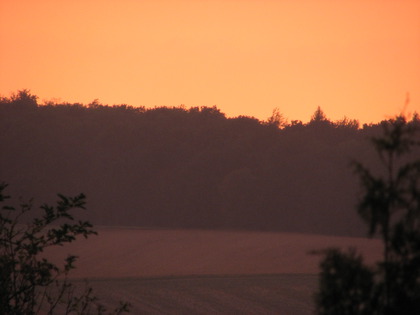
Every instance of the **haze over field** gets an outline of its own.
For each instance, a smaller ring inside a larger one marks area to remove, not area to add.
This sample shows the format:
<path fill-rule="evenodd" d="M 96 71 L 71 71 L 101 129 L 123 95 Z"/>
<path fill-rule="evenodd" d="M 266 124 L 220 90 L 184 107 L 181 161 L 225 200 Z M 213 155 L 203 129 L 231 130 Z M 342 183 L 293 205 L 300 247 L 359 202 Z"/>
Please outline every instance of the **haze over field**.
<path fill-rule="evenodd" d="M 90 278 L 94 286 L 111 306 L 118 299 L 130 299 L 136 312 L 155 314 L 179 312 L 211 314 L 219 310 L 251 314 L 284 312 L 298 314 L 310 314 L 313 309 L 312 291 L 316 288 L 319 257 L 308 253 L 331 247 L 343 248 L 354 247 L 372 264 L 382 255 L 379 240 L 307 234 L 367 235 L 353 208 L 357 198 L 356 183 L 349 168 L 350 155 L 362 157 L 377 171 L 366 139 L 378 133 L 380 125 L 365 125 L 360 129 L 357 121 L 349 119 L 331 122 L 319 107 L 308 124 L 297 121 L 287 124 L 277 112 L 265 122 L 249 117 L 227 118 L 217 107 L 136 109 L 128 106 L 105 106 L 95 102 L 84 106 L 80 104 L 52 104 L 38 105 L 36 98 L 27 91 L 21 91 L 0 102 L 1 142 L 7 149 L 1 156 L 1 176 L 11 183 L 12 195 L 34 195 L 35 201 L 52 199 L 51 189 L 75 192 L 85 191 L 90 199 L 87 213 L 77 212 L 77 216 L 108 225 L 129 225 L 133 227 L 99 228 L 99 236 L 46 252 L 47 256 L 58 262 L 70 254 L 81 256 L 70 279 Z M 418 124 L 418 117 L 414 116 L 411 123 Z"/>
<path fill-rule="evenodd" d="M 0 177 L 11 185 L 9 193 L 15 196 L 33 195 L 35 208 L 43 200 L 51 203 L 54 190 L 75 194 L 83 190 L 88 196 L 89 211 L 78 211 L 73 215 L 104 225 L 121 225 L 115 228 L 100 228 L 98 237 L 45 252 L 54 262 L 62 261 L 69 254 L 82 256 L 70 278 L 77 283 L 83 278 L 89 278 L 109 305 L 115 304 L 115 299 L 132 299 L 135 312 L 151 314 L 175 314 L 181 311 L 190 314 L 212 314 L 216 312 L 229 312 L 245 314 L 275 313 L 311 314 L 313 310 L 313 292 L 316 288 L 319 256 L 308 254 L 328 248 L 356 248 L 372 267 L 382 255 L 382 241 L 336 235 L 361 236 L 367 232 L 355 210 L 358 194 L 352 168 L 352 158 L 359 160 L 379 176 L 385 176 L 368 140 L 380 133 L 386 122 L 360 126 L 357 120 L 347 119 L 332 122 L 318 106 L 308 124 L 297 121 L 287 122 L 277 110 L 266 121 L 244 116 L 229 119 L 216 107 L 135 108 L 126 105 L 108 106 L 95 102 L 88 104 L 38 104 L 37 98 L 25 89 L 0 100 L 0 141 L 6 149 L 0 157 Z M 400 120 L 411 131 L 420 125 L 419 115 L 415 113 L 410 121 Z M 420 153 L 417 146 L 405 158 L 417 158 Z M 21 203 L 23 199 L 17 197 L 11 204 Z M 415 175 L 409 183 L 417 184 Z"/>

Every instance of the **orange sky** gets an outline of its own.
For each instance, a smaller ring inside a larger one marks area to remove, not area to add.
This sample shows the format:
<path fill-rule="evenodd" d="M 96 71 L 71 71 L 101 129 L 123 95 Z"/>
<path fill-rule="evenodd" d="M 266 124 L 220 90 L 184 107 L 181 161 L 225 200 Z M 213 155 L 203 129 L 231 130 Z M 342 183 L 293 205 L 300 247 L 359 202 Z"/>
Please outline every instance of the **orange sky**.
<path fill-rule="evenodd" d="M 347 116 L 365 122 L 376 122 L 403 111 L 407 92 L 411 98 L 405 113 L 420 112 L 420 0 L 166 0 L 0 0 L 0 95 L 7 96 L 19 89 L 28 88 L 43 101 L 58 98 L 63 101 L 88 103 L 97 98 L 104 104 L 156 105 L 217 106 L 229 116 L 247 115 L 266 120 L 276 106 L 287 118 L 307 121 L 318 105 L 333 120 Z"/>

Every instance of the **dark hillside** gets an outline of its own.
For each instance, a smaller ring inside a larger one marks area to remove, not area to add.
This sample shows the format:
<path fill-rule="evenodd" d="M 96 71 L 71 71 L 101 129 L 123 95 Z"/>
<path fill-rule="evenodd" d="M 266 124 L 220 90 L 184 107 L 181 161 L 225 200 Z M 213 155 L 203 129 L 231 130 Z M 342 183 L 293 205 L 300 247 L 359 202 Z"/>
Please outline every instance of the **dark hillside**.
<path fill-rule="evenodd" d="M 83 192 L 88 196 L 89 217 L 94 224 L 115 225 L 134 225 L 156 227 L 182 227 L 256 229 L 355 235 L 365 232 L 354 210 L 356 202 L 357 182 L 349 167 L 350 158 L 368 160 L 372 158 L 367 138 L 378 126 L 370 126 L 360 130 L 350 123 L 337 124 L 316 116 L 309 124 L 294 122 L 279 130 L 274 123 L 262 122 L 250 117 L 227 118 L 215 106 L 187 109 L 181 107 L 145 109 L 126 106 L 104 106 L 95 102 L 85 106 L 78 104 L 64 104 L 37 106 L 36 99 L 2 98 L 0 105 L 0 179 L 10 184 L 10 195 L 32 196 L 37 200 L 53 200 L 57 192 L 72 194 Z"/>

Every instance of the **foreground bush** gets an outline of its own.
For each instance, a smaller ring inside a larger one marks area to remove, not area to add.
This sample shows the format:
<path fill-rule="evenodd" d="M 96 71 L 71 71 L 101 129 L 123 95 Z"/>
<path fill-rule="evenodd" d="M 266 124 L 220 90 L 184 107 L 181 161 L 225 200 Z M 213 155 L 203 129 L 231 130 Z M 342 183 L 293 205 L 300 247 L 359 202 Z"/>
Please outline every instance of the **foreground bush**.
<path fill-rule="evenodd" d="M 87 237 L 96 233 L 89 222 L 77 220 L 73 217 L 72 209 L 84 209 L 85 203 L 85 196 L 81 194 L 75 197 L 66 197 L 60 194 L 56 206 L 42 205 L 40 208 L 41 212 L 38 216 L 33 214 L 34 210 L 31 203 L 21 204 L 18 209 L 8 205 L 3 205 L 0 212 L 0 314 L 21 315 L 44 314 L 107 314 L 106 308 L 99 303 L 91 288 L 87 286 L 81 290 L 75 287 L 68 279 L 68 274 L 73 268 L 77 257 L 70 255 L 65 259 L 62 266 L 57 265 L 42 256 L 47 247 L 62 246 L 75 240 L 79 236 Z M 109 314 L 120 314 L 128 311 L 128 304 L 123 303 Z M 7 184 L 0 184 L 0 203 L 4 204 L 9 197 L 3 193 Z"/>

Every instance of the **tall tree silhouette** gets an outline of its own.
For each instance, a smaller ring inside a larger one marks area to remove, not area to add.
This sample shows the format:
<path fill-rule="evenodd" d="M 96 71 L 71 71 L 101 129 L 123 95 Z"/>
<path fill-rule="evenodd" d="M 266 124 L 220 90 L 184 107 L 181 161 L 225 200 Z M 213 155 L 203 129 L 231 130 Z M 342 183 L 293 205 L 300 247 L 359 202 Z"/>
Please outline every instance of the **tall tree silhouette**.
<path fill-rule="evenodd" d="M 316 110 L 311 117 L 310 123 L 311 122 L 323 122 L 328 120 L 325 114 L 319 105 Z"/>
<path fill-rule="evenodd" d="M 354 163 L 355 172 L 359 175 L 364 193 L 359 203 L 358 212 L 369 227 L 369 235 L 374 236 L 378 235 L 384 244 L 383 259 L 375 268 L 369 268 L 363 265 L 360 259 L 356 259 L 351 253 L 343 253 L 336 250 L 327 251 L 326 257 L 321 264 L 321 271 L 320 290 L 317 297 L 318 314 L 420 314 L 420 159 L 407 160 L 407 155 L 418 148 L 420 142 L 417 135 L 419 125 L 415 120 L 408 124 L 404 117 L 400 116 L 382 123 L 383 135 L 372 140 L 373 145 L 383 168 L 375 173 L 359 162 Z M 344 288 L 337 285 L 363 274 L 366 281 L 353 283 L 352 287 L 343 292 Z M 351 299 L 350 292 L 359 292 L 358 302 L 353 301 L 351 311 L 346 307 Z M 327 299 L 333 292 L 338 290 L 344 295 L 333 301 Z M 376 279 L 373 284 L 366 279 Z M 346 268 L 354 265 L 358 268 Z M 336 311 L 346 309 L 344 313 Z"/>

